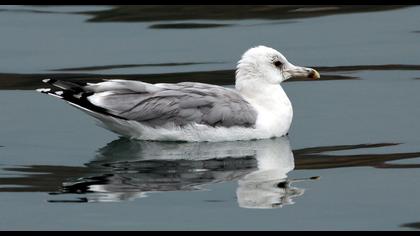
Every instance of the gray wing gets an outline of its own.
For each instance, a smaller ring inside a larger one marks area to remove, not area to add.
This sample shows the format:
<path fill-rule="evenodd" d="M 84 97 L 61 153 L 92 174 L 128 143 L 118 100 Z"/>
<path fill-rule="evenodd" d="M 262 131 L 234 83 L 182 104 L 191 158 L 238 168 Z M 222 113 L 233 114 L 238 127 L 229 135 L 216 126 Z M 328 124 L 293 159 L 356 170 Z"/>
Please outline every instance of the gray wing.
<path fill-rule="evenodd" d="M 144 124 L 155 127 L 170 124 L 174 124 L 178 126 L 182 126 L 193 123 L 203 124 L 213 126 L 222 126 L 226 127 L 239 126 L 252 127 L 255 123 L 257 114 L 253 107 L 239 95 L 236 91 L 219 86 L 206 84 L 189 82 L 174 84 L 150 84 L 136 81 L 114 80 L 86 86 L 85 89 L 95 93 L 87 98 L 94 105 L 105 109 L 110 113 L 116 116 L 131 120 L 142 122 Z"/>

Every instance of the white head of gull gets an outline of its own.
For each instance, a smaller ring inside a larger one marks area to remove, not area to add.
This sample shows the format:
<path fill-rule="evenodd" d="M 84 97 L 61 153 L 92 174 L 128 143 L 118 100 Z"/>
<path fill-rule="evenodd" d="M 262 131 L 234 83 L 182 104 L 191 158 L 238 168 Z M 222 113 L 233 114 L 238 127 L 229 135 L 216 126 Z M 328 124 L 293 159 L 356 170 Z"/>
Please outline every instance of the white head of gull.
<path fill-rule="evenodd" d="M 263 46 L 259 46 L 250 49 L 244 53 L 237 67 L 235 89 L 214 85 L 192 82 L 151 84 L 139 81 L 127 80 L 108 80 L 104 82 L 96 83 L 69 82 L 52 79 L 47 79 L 43 81 L 61 90 L 43 89 L 37 91 L 63 99 L 72 105 L 86 112 L 97 119 L 100 125 L 116 133 L 129 138 L 144 140 L 175 141 L 228 141 L 272 138 L 286 135 L 292 122 L 293 112 L 291 103 L 280 83 L 292 77 L 320 78 L 319 73 L 314 69 L 296 66 L 291 63 L 279 52 L 271 48 Z"/>
<path fill-rule="evenodd" d="M 311 68 L 296 66 L 291 63 L 279 52 L 271 48 L 263 46 L 260 46 L 249 49 L 238 63 L 236 74 L 236 82 L 235 89 L 257 110 L 258 116 L 256 122 L 256 127 L 264 133 L 262 136 L 275 137 L 285 135 L 288 131 L 292 122 L 293 115 L 293 111 L 291 103 L 288 97 L 280 84 L 284 81 L 292 77 L 307 77 L 315 79 L 320 77 L 318 72 Z"/>

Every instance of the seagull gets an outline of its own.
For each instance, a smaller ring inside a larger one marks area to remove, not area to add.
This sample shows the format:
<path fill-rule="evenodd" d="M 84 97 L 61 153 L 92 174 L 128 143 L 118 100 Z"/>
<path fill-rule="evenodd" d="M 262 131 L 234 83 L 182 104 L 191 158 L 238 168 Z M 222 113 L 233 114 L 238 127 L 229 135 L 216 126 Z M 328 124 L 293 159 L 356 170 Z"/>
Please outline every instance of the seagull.
<path fill-rule="evenodd" d="M 166 83 L 158 83 L 152 84 L 139 81 L 115 79 L 97 83 L 73 82 L 50 79 L 42 81 L 59 89 L 41 88 L 36 91 L 60 98 L 97 119 L 99 125 L 120 135 L 131 139 L 163 141 L 211 142 L 262 139 L 286 136 L 292 123 L 293 113 L 292 105 L 281 85 L 282 82 L 292 77 L 300 77 L 316 79 L 321 77 L 315 69 L 292 65 L 280 52 L 272 48 L 264 46 L 258 46 L 249 49 L 243 54 L 236 67 L 235 87 L 231 88 L 196 82 Z"/>

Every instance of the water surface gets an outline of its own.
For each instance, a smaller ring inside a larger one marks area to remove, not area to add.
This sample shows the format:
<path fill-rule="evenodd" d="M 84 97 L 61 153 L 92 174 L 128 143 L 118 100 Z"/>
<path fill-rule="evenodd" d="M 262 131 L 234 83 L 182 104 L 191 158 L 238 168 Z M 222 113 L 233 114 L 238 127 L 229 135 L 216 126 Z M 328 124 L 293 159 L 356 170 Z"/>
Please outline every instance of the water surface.
<path fill-rule="evenodd" d="M 0 47 L 0 193 L 0 229 L 43 229 L 152 230 L 156 229 L 255 230 L 416 230 L 420 221 L 419 189 L 420 141 L 418 124 L 420 93 L 420 57 L 418 31 L 419 6 L 363 12 L 351 11 L 344 14 L 324 14 L 337 8 L 300 10 L 318 14 L 284 19 L 165 19 L 149 21 L 118 21 L 92 22 L 93 13 L 113 9 L 106 6 L 41 7 L 37 6 L 2 6 L 0 10 L 0 28 L 2 36 Z M 34 92 L 43 78 L 52 77 L 73 80 L 97 81 L 103 78 L 122 78 L 161 82 L 196 81 L 232 86 L 235 63 L 247 48 L 261 44 L 280 49 L 294 64 L 318 68 L 324 81 L 293 80 L 283 85 L 294 106 L 294 119 L 288 138 L 240 142 L 208 143 L 178 143 L 130 141 L 96 126 L 94 120 L 60 100 Z M 215 24 L 221 27 L 199 27 L 187 28 L 188 24 Z"/>

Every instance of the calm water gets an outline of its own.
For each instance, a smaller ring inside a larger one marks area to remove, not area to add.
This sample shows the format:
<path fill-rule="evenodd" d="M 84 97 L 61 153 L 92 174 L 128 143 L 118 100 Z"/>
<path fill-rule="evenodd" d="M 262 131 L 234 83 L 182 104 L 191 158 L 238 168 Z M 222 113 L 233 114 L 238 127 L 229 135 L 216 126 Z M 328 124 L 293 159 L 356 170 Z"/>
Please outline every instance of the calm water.
<path fill-rule="evenodd" d="M 357 79 L 344 80 L 291 82 L 283 84 L 294 106 L 294 121 L 288 138 L 242 142 L 208 143 L 174 143 L 129 141 L 96 126 L 94 120 L 61 101 L 35 92 L 23 86 L 17 90 L 0 90 L 0 229 L 46 229 L 151 230 L 155 229 L 260 230 L 415 230 L 420 228 L 420 142 L 419 127 L 420 75 L 418 70 L 386 69 L 388 64 L 420 65 L 419 6 L 387 11 L 345 14 L 292 20 L 190 21 L 186 22 L 231 24 L 227 27 L 196 29 L 154 29 L 148 27 L 157 22 L 141 23 L 87 23 L 88 16 L 73 12 L 109 9 L 109 7 L 56 7 L 2 6 L 0 13 L 0 74 L 25 74 L 50 73 L 62 69 L 67 73 L 127 74 L 170 73 L 232 69 L 242 53 L 251 46 L 262 44 L 281 50 L 294 64 L 313 67 L 366 65 L 366 69 L 349 71 L 337 70 L 320 74 L 350 76 Z M 174 66 L 143 66 L 121 67 L 117 65 L 162 64 L 160 63 L 188 63 Z M 382 65 L 384 69 L 369 69 L 369 65 Z M 100 67 L 84 72 L 83 67 Z M 2 83 L 14 83 L 3 76 Z M 48 10 L 54 13 L 37 12 L 32 10 Z M 77 70 L 66 72 L 67 68 L 82 68 Z M 116 65 L 113 69 L 102 66 Z"/>

